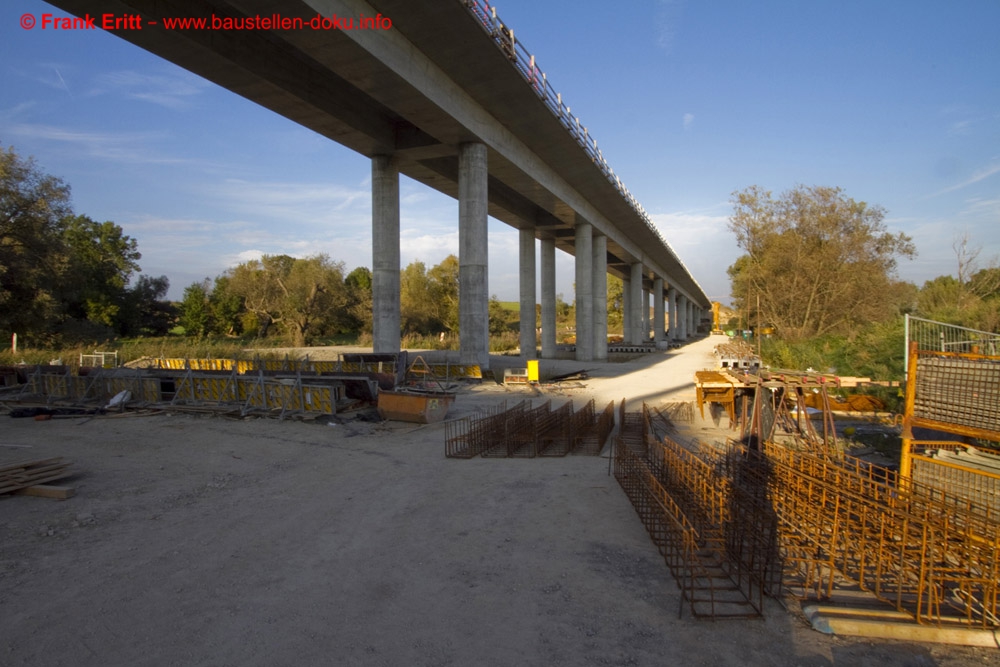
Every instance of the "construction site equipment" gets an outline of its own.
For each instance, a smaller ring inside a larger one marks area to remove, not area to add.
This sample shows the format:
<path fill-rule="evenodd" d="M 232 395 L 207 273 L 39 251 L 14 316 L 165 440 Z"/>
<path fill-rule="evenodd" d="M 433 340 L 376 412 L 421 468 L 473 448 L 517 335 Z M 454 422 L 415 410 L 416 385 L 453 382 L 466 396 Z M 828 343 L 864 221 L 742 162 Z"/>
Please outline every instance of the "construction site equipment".
<path fill-rule="evenodd" d="M 718 371 L 696 371 L 696 400 L 702 419 L 706 418 L 704 408 L 706 403 L 715 403 L 721 405 L 729 417 L 730 427 L 735 427 L 736 423 L 735 405 L 736 401 L 736 387 L 744 384 L 732 376 Z"/>
<path fill-rule="evenodd" d="M 396 391 L 382 391 L 378 392 L 377 409 L 379 416 L 383 419 L 426 424 L 443 421 L 451 404 L 455 399 L 455 393 L 435 391 L 425 391 L 413 389 L 404 389 Z"/>
<path fill-rule="evenodd" d="M 489 448 L 494 441 L 498 430 L 502 433 L 506 432 L 508 420 L 506 401 L 491 408 L 480 410 L 475 417 L 469 417 L 445 422 L 446 432 L 446 458 L 473 458 Z"/>
<path fill-rule="evenodd" d="M 777 541 L 776 520 L 759 489 L 738 485 L 736 480 L 723 474 L 724 467 L 703 460 L 666 437 L 658 441 L 653 435 L 651 408 L 644 404 L 641 413 L 633 413 L 627 422 L 643 425 L 629 430 L 632 440 L 616 439 L 614 455 L 614 474 L 636 510 L 682 591 L 681 614 L 686 603 L 693 616 L 704 618 L 746 618 L 762 615 L 764 594 L 778 595 L 781 585 Z M 641 446 L 635 442 L 636 430 L 645 432 Z"/>
<path fill-rule="evenodd" d="M 553 411 L 550 399 L 533 408 L 529 400 L 523 400 L 512 407 L 484 412 L 477 416 L 446 422 L 446 440 L 445 455 L 449 458 L 470 458 L 480 455 L 486 458 L 495 458 L 564 456 L 570 453 L 599 455 L 613 427 L 614 408 L 612 403 L 597 417 L 592 400 L 576 414 L 571 400 Z"/>
<path fill-rule="evenodd" d="M 80 367 L 114 368 L 118 366 L 118 355 L 117 351 L 96 351 L 91 354 L 80 354 Z"/>
<path fill-rule="evenodd" d="M 595 410 L 595 402 L 592 398 L 582 410 L 575 412 L 572 419 L 573 442 L 569 453 L 575 454 L 596 456 L 600 454 L 614 426 L 614 419 L 615 413 L 614 402 L 609 402 L 603 411 L 598 414 Z"/>
<path fill-rule="evenodd" d="M 503 384 L 506 385 L 529 384 L 528 368 L 505 368 L 503 374 Z"/>
<path fill-rule="evenodd" d="M 721 329 L 720 316 L 721 303 L 713 300 L 712 305 L 712 324 L 711 335 L 725 335 L 725 332 Z"/>
<path fill-rule="evenodd" d="M 692 451 L 655 432 L 653 412 L 644 404 L 642 413 L 623 417 L 623 438 L 616 440 L 615 473 L 671 569 L 693 614 L 715 618 L 760 613 L 763 597 L 789 591 L 806 600 L 828 601 L 842 590 L 859 591 L 893 611 L 895 622 L 941 627 L 950 641 L 979 642 L 981 631 L 1000 632 L 1000 515 L 983 500 L 985 489 L 968 496 L 911 478 L 907 484 L 895 472 L 838 453 L 835 448 L 793 448 L 777 443 L 764 426 L 721 449 L 702 446 Z M 972 459 L 992 471 L 1000 456 L 965 450 L 943 459 L 948 467 Z M 719 607 L 720 591 L 740 594 Z M 767 401 L 756 400 L 762 414 Z M 903 637 L 905 629 L 890 630 Z"/>
<path fill-rule="evenodd" d="M 1000 468 L 995 464 L 1000 459 L 995 448 L 1000 441 L 1000 335 L 916 318 L 907 318 L 907 374 L 900 468 L 901 484 L 937 488 L 950 497 L 960 499 L 995 519 L 1000 516 Z M 932 429 L 942 434 L 929 439 L 917 438 L 919 428 Z M 994 443 L 992 450 L 976 445 Z"/>
<path fill-rule="evenodd" d="M 735 339 L 727 343 L 718 344 L 713 352 L 718 359 L 718 366 L 723 369 L 758 369 L 761 365 L 761 360 L 748 343 L 742 340 Z"/>
<path fill-rule="evenodd" d="M 112 397 L 127 391 L 132 406 L 219 412 L 247 416 L 252 414 L 282 418 L 336 413 L 338 404 L 351 392 L 365 400 L 374 401 L 378 391 L 378 383 L 367 375 L 347 376 L 330 375 L 304 376 L 301 372 L 289 373 L 258 371 L 254 374 L 238 374 L 236 365 L 229 363 L 230 372 L 193 371 L 190 363 L 185 371 L 161 371 L 145 369 L 92 369 L 88 375 L 74 375 L 70 368 L 39 366 L 30 376 L 15 399 L 40 401 L 47 406 L 73 404 L 106 406 Z"/>

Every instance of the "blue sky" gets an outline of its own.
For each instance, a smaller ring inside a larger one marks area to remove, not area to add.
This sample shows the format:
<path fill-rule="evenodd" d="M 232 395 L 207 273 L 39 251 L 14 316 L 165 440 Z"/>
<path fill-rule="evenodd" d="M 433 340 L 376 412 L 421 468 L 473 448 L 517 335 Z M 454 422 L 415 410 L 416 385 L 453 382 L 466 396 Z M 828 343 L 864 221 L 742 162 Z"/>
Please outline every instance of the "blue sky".
<path fill-rule="evenodd" d="M 740 253 L 727 226 L 732 192 L 757 184 L 777 194 L 798 185 L 840 186 L 850 198 L 885 207 L 888 229 L 912 236 L 919 255 L 900 264 L 900 277 L 916 283 L 956 271 L 955 240 L 965 233 L 984 267 L 1000 255 L 1000 2 L 995 0 L 923 1 L 710 2 L 646 0 L 617 4 L 561 0 L 499 0 L 496 8 L 600 146 L 604 155 L 712 299 L 729 300 L 727 268 Z M 112 220 L 138 241 L 145 273 L 170 277 L 172 298 L 179 298 L 185 286 L 262 253 L 304 256 L 324 251 L 350 268 L 371 265 L 369 160 L 103 31 L 60 32 L 20 27 L 21 15 L 66 14 L 38 0 L 10 0 L 0 11 L 0 144 L 36 158 L 39 167 L 72 185 L 74 209 L 99 221 Z M 402 261 L 432 264 L 457 251 L 457 203 L 405 178 L 401 186 Z M 517 299 L 517 233 L 491 220 L 489 290 L 504 300 Z M 572 300 L 573 258 L 557 252 L 558 291 Z"/>

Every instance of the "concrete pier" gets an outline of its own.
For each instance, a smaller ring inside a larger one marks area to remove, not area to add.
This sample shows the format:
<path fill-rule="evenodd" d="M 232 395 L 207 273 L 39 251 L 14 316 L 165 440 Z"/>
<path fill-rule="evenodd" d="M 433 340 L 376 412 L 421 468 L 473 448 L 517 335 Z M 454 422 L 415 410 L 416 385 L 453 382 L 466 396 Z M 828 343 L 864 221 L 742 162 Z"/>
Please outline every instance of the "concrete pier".
<path fill-rule="evenodd" d="M 677 300 L 678 294 L 676 288 L 670 286 L 667 293 L 668 297 L 669 321 L 669 340 L 678 340 L 678 307 Z"/>
<path fill-rule="evenodd" d="M 593 291 L 593 245 L 592 226 L 586 222 L 578 222 L 575 229 L 576 242 L 575 273 L 576 360 L 581 361 L 589 361 L 594 359 L 594 314 Z"/>
<path fill-rule="evenodd" d="M 630 278 L 623 278 L 622 301 L 623 342 L 626 344 L 632 344 L 633 338 L 632 330 L 631 305 L 632 301 L 631 284 Z"/>
<path fill-rule="evenodd" d="M 649 297 L 650 293 L 649 290 L 644 288 L 642 291 L 642 306 L 641 310 L 643 327 L 641 342 L 645 344 L 649 341 L 651 325 L 650 321 L 649 306 L 650 301 Z"/>
<path fill-rule="evenodd" d="M 642 308 L 642 295 L 643 265 L 639 262 L 631 264 L 630 271 L 630 303 L 629 314 L 631 325 L 631 339 L 627 341 L 628 344 L 635 345 L 641 344 L 643 339 Z"/>
<path fill-rule="evenodd" d="M 593 325 L 594 329 L 593 344 L 593 360 L 604 361 L 608 359 L 607 334 L 608 330 L 607 295 L 607 237 L 600 234 L 594 234 L 592 239 L 593 251 L 592 269 L 593 281 Z"/>
<path fill-rule="evenodd" d="M 653 292 L 654 322 L 653 326 L 654 334 L 654 343 L 657 349 L 666 349 L 665 326 L 664 291 L 664 280 L 660 277 L 655 277 L 653 285 Z"/>
<path fill-rule="evenodd" d="M 371 159 L 372 173 L 372 215 L 373 265 L 372 280 L 373 334 L 373 352 L 378 353 L 399 353 L 401 344 L 400 295 L 400 236 L 399 172 L 390 155 L 377 155 Z"/>
<path fill-rule="evenodd" d="M 479 364 L 484 370 L 489 368 L 488 288 L 488 225 L 487 152 L 486 145 L 479 143 L 465 143 L 459 147 L 459 295 L 460 361 L 464 364 Z"/>
<path fill-rule="evenodd" d="M 520 319 L 519 336 L 521 355 L 525 360 L 537 358 L 535 327 L 536 323 L 536 266 L 535 237 L 532 229 L 520 229 L 519 234 L 519 276 L 520 298 Z"/>
<path fill-rule="evenodd" d="M 542 238 L 540 244 L 541 315 L 542 340 L 541 349 L 541 357 L 549 360 L 556 357 L 556 284 L 555 257 L 555 241 L 550 238 Z"/>

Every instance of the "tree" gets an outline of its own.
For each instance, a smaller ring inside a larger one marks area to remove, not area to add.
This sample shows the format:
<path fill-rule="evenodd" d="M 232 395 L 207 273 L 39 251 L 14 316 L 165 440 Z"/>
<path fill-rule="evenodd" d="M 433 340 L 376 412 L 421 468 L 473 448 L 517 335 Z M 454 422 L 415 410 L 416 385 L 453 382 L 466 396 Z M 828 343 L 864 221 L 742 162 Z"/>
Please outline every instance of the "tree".
<path fill-rule="evenodd" d="M 371 333 L 373 325 L 373 294 L 372 290 L 373 278 L 371 271 L 365 267 L 358 267 L 349 273 L 345 278 L 348 300 L 347 311 L 350 318 L 350 331 L 362 333 Z"/>
<path fill-rule="evenodd" d="M 229 271 L 227 276 L 232 292 L 242 299 L 245 309 L 256 317 L 258 326 L 257 335 L 260 339 L 268 335 L 271 325 L 281 316 L 279 308 L 281 297 L 280 289 L 273 275 L 280 272 L 294 260 L 287 256 L 265 256 L 260 260 L 251 260 L 235 267 Z"/>
<path fill-rule="evenodd" d="M 230 277 L 226 275 L 216 276 L 209 298 L 209 306 L 214 333 L 230 336 L 238 335 L 243 332 L 242 317 L 246 312 L 241 297 L 233 291 Z"/>
<path fill-rule="evenodd" d="M 488 327 L 490 335 L 499 336 L 514 331 L 514 323 L 518 320 L 518 315 L 513 311 L 506 309 L 498 299 L 496 295 L 491 295 L 488 304 Z"/>
<path fill-rule="evenodd" d="M 435 293 L 432 282 L 427 273 L 425 263 L 418 261 L 413 261 L 402 270 L 400 276 L 400 307 L 401 327 L 404 334 L 431 334 L 441 330 L 443 325 L 437 314 L 438 308 L 434 305 Z"/>
<path fill-rule="evenodd" d="M 275 274 L 284 299 L 279 310 L 287 331 L 291 334 L 294 346 L 306 346 L 316 334 L 328 330 L 336 330 L 342 327 L 346 320 L 347 293 L 344 281 L 342 262 L 332 262 L 326 254 L 320 254 L 308 258 L 294 260 L 286 274 Z"/>
<path fill-rule="evenodd" d="M 117 328 L 120 322 L 119 314 L 123 305 L 127 286 L 132 275 L 140 269 L 138 261 L 141 257 L 136 240 L 124 234 L 121 227 L 110 221 L 99 223 L 84 215 L 73 215 L 61 219 L 62 236 L 68 255 L 65 265 L 61 296 L 68 315 L 76 319 L 85 319 L 98 324 Z"/>
<path fill-rule="evenodd" d="M 208 333 L 212 325 L 211 308 L 209 298 L 209 281 L 207 277 L 204 281 L 193 283 L 185 288 L 180 308 L 180 322 L 188 336 L 203 337 Z"/>
<path fill-rule="evenodd" d="M 851 335 L 867 323 L 886 320 L 898 311 L 892 297 L 898 293 L 895 275 L 898 258 L 915 256 L 915 248 L 909 236 L 889 233 L 884 226 L 885 209 L 849 199 L 840 188 L 798 186 L 776 199 L 756 185 L 733 194 L 734 211 L 728 223 L 744 253 L 729 269 L 735 304 L 740 311 L 751 312 L 751 322 L 772 326 L 786 339 L 797 340 L 832 333 Z"/>
<path fill-rule="evenodd" d="M 608 331 L 621 332 L 623 327 L 623 319 L 624 287 L 622 279 L 609 274 L 607 282 L 607 317 Z"/>
<path fill-rule="evenodd" d="M 12 148 L 0 149 L 0 330 L 19 333 L 28 338 L 51 331 L 60 309 L 57 295 L 58 277 L 63 271 L 64 255 L 60 222 L 70 214 L 69 187 L 59 179 L 41 172 L 31 159 L 22 159 Z"/>
<path fill-rule="evenodd" d="M 170 302 L 165 300 L 169 287 L 169 279 L 164 275 L 157 277 L 140 275 L 134 284 L 126 290 L 118 331 L 125 336 L 165 336 L 174 324 L 177 314 Z"/>
<path fill-rule="evenodd" d="M 229 286 L 233 293 L 241 297 L 245 308 L 257 316 L 259 337 L 265 337 L 273 324 L 280 324 L 290 336 L 294 345 L 303 347 L 315 335 L 327 329 L 340 327 L 345 320 L 344 308 L 348 300 L 343 275 L 343 264 L 331 261 L 327 255 L 320 254 L 300 260 L 286 255 L 266 256 L 234 267 L 228 274 Z"/>
<path fill-rule="evenodd" d="M 453 333 L 457 333 L 459 329 L 459 304 L 460 266 L 459 258 L 453 254 L 448 256 L 440 263 L 429 270 L 428 275 L 431 283 L 432 301 L 426 305 L 433 309 L 435 317 L 445 329 Z"/>

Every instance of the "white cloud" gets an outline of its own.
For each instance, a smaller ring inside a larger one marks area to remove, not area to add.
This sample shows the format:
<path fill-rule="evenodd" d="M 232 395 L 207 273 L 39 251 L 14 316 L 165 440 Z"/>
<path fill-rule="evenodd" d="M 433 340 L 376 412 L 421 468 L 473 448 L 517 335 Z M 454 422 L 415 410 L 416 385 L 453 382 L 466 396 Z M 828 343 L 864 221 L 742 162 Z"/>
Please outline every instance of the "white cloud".
<path fill-rule="evenodd" d="M 87 156 L 131 164 L 182 164 L 189 161 L 183 159 L 161 156 L 142 145 L 163 136 L 158 132 L 118 132 L 110 133 L 77 131 L 59 127 L 37 124 L 15 124 L 7 127 L 7 131 L 11 134 L 22 137 L 63 143 L 81 149 Z"/>
<path fill-rule="evenodd" d="M 211 85 L 201 78 L 179 72 L 172 72 L 167 75 L 142 73 L 130 70 L 102 73 L 96 77 L 94 87 L 89 91 L 89 95 L 117 94 L 125 97 L 150 103 L 177 111 L 193 107 L 197 96 Z"/>
<path fill-rule="evenodd" d="M 683 127 L 685 131 L 690 130 L 693 125 L 695 118 L 694 114 L 690 113 L 685 113 L 683 117 Z"/>
<path fill-rule="evenodd" d="M 659 7 L 655 18 L 657 41 L 657 46 L 668 53 L 672 50 L 673 44 L 676 36 L 682 10 L 682 3 L 678 0 L 660 0 Z"/>
<path fill-rule="evenodd" d="M 205 189 L 204 194 L 218 200 L 220 205 L 226 209 L 240 212 L 258 219 L 265 218 L 298 228 L 304 225 L 332 225 L 338 230 L 348 227 L 353 229 L 370 227 L 370 213 L 371 195 L 369 189 L 353 188 L 327 183 L 269 182 L 228 179 Z M 287 228 L 281 232 L 287 234 Z"/>
<path fill-rule="evenodd" d="M 728 227 L 729 216 L 710 212 L 725 207 L 721 205 L 704 211 L 684 211 L 672 213 L 650 214 L 651 220 L 697 282 L 712 300 L 729 301 L 730 282 L 726 271 L 741 253 Z"/>
<path fill-rule="evenodd" d="M 1000 164 L 993 164 L 975 172 L 967 179 L 959 183 L 939 191 L 929 196 L 933 197 L 953 192 L 964 188 L 986 179 L 1000 172 Z"/>

